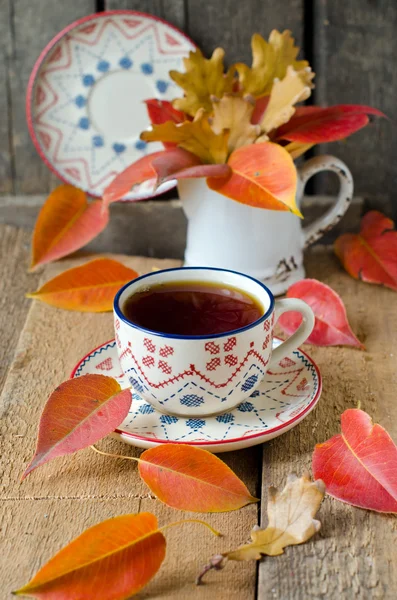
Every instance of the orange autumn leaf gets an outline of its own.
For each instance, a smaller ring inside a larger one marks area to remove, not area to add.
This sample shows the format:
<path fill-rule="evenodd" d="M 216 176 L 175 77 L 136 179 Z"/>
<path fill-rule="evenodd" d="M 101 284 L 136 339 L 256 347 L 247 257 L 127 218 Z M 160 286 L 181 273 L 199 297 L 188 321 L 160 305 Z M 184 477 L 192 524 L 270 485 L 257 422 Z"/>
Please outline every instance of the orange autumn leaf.
<path fill-rule="evenodd" d="M 275 210 L 291 211 L 298 216 L 302 216 L 296 204 L 297 173 L 292 159 L 289 153 L 278 144 L 265 142 L 258 144 L 253 144 L 239 148 L 232 153 L 227 163 L 232 170 L 231 176 L 223 179 L 208 178 L 207 183 L 210 188 L 234 200 L 254 207 Z"/>
<path fill-rule="evenodd" d="M 151 580 L 159 569 L 165 557 L 166 549 L 166 541 L 158 526 L 157 518 L 150 513 L 128 514 L 106 520 L 88 529 L 57 553 L 47 564 L 42 567 L 29 583 L 14 593 L 18 595 L 27 595 L 46 600 L 85 600 L 97 598 L 104 600 L 123 600 L 135 594 Z"/>
<path fill-rule="evenodd" d="M 98 374 L 89 374 L 67 381 L 58 386 L 50 396 L 44 408 L 40 420 L 36 453 L 23 474 L 23 479 L 36 468 L 57 457 L 72 453 L 95 443 L 113 431 L 124 419 L 127 415 L 131 404 L 131 389 L 122 390 L 116 379 Z"/>
<path fill-rule="evenodd" d="M 246 486 L 226 464 L 213 454 L 203 449 L 181 444 L 163 444 L 145 451 L 140 457 L 138 469 L 142 478 L 159 500 L 174 508 L 196 512 L 221 512 L 235 510 L 248 504 L 258 501 L 249 492 Z"/>
<path fill-rule="evenodd" d="M 117 291 L 125 284 L 138 276 L 137 272 L 112 259 L 100 258 L 91 261 L 81 266 L 69 269 L 47 282 L 38 290 L 27 295 L 27 297 L 40 300 L 53 306 L 67 310 L 72 310 L 86 312 L 103 312 L 112 310 L 114 297 Z"/>
<path fill-rule="evenodd" d="M 83 191 L 70 185 L 61 185 L 51 193 L 40 211 L 33 233 L 31 269 L 58 259 L 74 252 L 91 241 L 107 226 L 109 218 L 108 211 L 103 209 L 101 201 L 97 200 L 88 203 L 86 195 Z"/>
<path fill-rule="evenodd" d="M 335 252 L 345 269 L 351 276 L 364 282 L 382 284 L 397 291 L 397 234 L 393 221 L 378 211 L 370 211 L 362 218 L 360 234 L 344 234 L 335 241 Z"/>

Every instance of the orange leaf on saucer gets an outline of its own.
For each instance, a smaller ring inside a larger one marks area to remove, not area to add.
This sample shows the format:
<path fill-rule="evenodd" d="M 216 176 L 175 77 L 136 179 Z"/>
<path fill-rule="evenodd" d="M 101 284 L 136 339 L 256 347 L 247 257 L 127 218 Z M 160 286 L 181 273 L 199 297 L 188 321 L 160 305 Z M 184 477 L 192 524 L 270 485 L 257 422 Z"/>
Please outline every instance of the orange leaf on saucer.
<path fill-rule="evenodd" d="M 347 319 L 346 309 L 339 295 L 330 287 L 315 279 L 304 279 L 290 286 L 286 294 L 287 298 L 298 298 L 306 302 L 313 310 L 315 317 L 315 327 L 305 343 L 321 346 L 344 345 L 355 346 L 364 349 L 364 347 L 354 334 L 351 329 Z M 278 323 L 287 334 L 291 334 L 296 331 L 302 320 L 302 315 L 294 311 L 282 314 Z"/>
<path fill-rule="evenodd" d="M 209 177 L 206 182 L 210 188 L 234 200 L 253 207 L 284 211 L 290 211 L 299 216 L 302 216 L 296 204 L 297 173 L 292 159 L 289 153 L 277 143 L 263 142 L 240 147 L 231 154 L 227 163 L 232 170 L 232 174 L 225 179 Z"/>
<path fill-rule="evenodd" d="M 174 508 L 196 512 L 221 512 L 234 510 L 257 501 L 249 492 L 245 485 L 229 467 L 213 454 L 203 449 L 181 444 L 164 444 L 145 451 L 139 458 L 139 474 L 156 496 L 163 502 Z"/>
<path fill-rule="evenodd" d="M 37 299 L 62 309 L 86 312 L 103 312 L 112 310 L 114 296 L 121 287 L 138 276 L 137 272 L 114 260 L 106 258 L 100 258 L 91 261 L 81 266 L 69 269 L 47 282 L 38 290 L 26 296 L 30 298 Z"/>
<path fill-rule="evenodd" d="M 135 594 L 151 580 L 159 569 L 165 557 L 166 549 L 166 541 L 158 526 L 157 519 L 153 514 L 145 512 L 138 514 L 128 514 L 109 519 L 89 528 L 60 551 L 42 567 L 29 583 L 13 594 L 20 595 L 27 595 L 46 600 L 63 600 L 80 599 L 123 600 Z"/>
<path fill-rule="evenodd" d="M 313 454 L 312 462 L 314 477 L 323 479 L 328 494 L 344 502 L 363 508 L 380 512 L 397 513 L 397 448 L 390 436 L 384 428 L 377 424 L 373 424 L 369 415 L 364 411 L 357 409 L 348 409 L 341 415 L 341 433 L 321 444 L 317 444 Z"/>
<path fill-rule="evenodd" d="M 131 404 L 131 394 L 130 389 L 122 390 L 116 379 L 98 374 L 88 374 L 64 382 L 51 394 L 43 410 L 40 420 L 36 453 L 25 471 L 23 478 L 36 468 L 59 456 L 72 453 L 95 443 L 113 431 L 124 419 L 127 415 Z"/>
<path fill-rule="evenodd" d="M 88 203 L 86 195 L 83 191 L 70 185 L 61 185 L 50 194 L 40 212 L 34 228 L 32 244 L 32 258 L 31 269 L 58 259 L 74 252 L 90 242 L 107 226 L 109 217 L 107 210 L 103 210 L 101 201 L 97 200 Z"/>
<path fill-rule="evenodd" d="M 364 282 L 382 284 L 397 291 L 397 234 L 393 221 L 378 211 L 370 211 L 362 218 L 360 234 L 344 234 L 335 241 L 335 252 L 345 269 L 351 276 Z"/>

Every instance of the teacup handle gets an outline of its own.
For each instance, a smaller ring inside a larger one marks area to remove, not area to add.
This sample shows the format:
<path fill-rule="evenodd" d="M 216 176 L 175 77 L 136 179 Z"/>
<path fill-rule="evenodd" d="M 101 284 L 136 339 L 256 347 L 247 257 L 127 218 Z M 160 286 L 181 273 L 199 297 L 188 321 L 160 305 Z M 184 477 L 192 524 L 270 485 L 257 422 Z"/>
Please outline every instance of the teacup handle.
<path fill-rule="evenodd" d="M 276 300 L 275 307 L 275 324 L 281 315 L 286 312 L 293 311 L 299 312 L 303 318 L 302 322 L 297 330 L 288 339 L 284 341 L 277 347 L 273 351 L 269 367 L 271 369 L 277 366 L 281 360 L 298 348 L 310 335 L 313 329 L 315 321 L 314 314 L 310 306 L 300 299 L 292 298 Z"/>
<path fill-rule="evenodd" d="M 354 188 L 352 174 L 344 162 L 335 157 L 328 155 L 324 155 L 310 159 L 298 170 L 299 174 L 298 190 L 297 197 L 301 200 L 306 183 L 312 176 L 322 171 L 331 171 L 337 174 L 340 182 L 340 187 L 338 195 L 334 204 L 327 212 L 316 220 L 311 224 L 303 228 L 304 238 L 304 248 L 306 248 L 315 242 L 338 223 L 345 213 L 353 197 L 353 192 Z"/>

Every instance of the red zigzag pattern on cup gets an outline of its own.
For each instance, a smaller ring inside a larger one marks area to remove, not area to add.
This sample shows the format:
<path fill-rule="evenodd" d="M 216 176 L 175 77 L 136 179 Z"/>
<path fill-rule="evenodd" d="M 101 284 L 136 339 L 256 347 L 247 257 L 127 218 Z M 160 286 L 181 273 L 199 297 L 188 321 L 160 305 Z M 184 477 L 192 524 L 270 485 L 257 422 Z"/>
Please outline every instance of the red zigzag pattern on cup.
<path fill-rule="evenodd" d="M 120 355 L 120 362 L 128 355 L 134 362 L 141 375 L 148 385 L 157 389 L 162 388 L 170 384 L 177 382 L 187 376 L 197 375 L 201 379 L 210 385 L 217 389 L 225 387 L 229 384 L 240 371 L 247 362 L 251 356 L 255 356 L 257 359 L 263 366 L 265 368 L 269 361 L 263 359 L 261 355 L 254 349 L 249 350 L 244 359 L 237 368 L 225 382 L 218 384 L 211 380 L 205 375 L 196 369 L 194 365 L 190 365 L 190 369 L 186 370 L 175 376 L 167 380 L 165 380 L 157 384 L 149 380 L 146 376 L 136 358 L 128 346 Z"/>

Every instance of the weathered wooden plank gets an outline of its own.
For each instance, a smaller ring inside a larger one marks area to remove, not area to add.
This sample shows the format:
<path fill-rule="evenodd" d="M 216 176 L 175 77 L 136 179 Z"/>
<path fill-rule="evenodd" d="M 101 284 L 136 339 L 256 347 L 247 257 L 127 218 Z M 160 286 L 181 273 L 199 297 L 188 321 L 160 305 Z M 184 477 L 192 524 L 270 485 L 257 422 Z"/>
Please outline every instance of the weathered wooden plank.
<path fill-rule="evenodd" d="M 194 583 L 197 576 L 210 557 L 246 542 L 247 534 L 257 521 L 258 517 L 257 505 L 250 505 L 237 512 L 199 515 L 195 513 L 179 513 L 168 507 L 157 502 L 153 510 L 153 501 L 144 499 L 141 503 L 141 511 L 148 510 L 156 513 L 161 524 L 170 523 L 179 518 L 201 518 L 222 533 L 222 537 L 215 537 L 200 524 L 186 524 L 167 530 L 167 554 L 162 571 L 147 587 L 139 598 L 161 598 L 161 600 L 187 599 L 191 597 L 198 600 L 254 600 L 256 596 L 256 563 L 229 563 L 224 571 L 217 573 L 209 573 L 203 585 L 195 587 Z M 256 448 L 219 456 L 236 470 L 240 465 L 239 474 L 250 487 L 253 470 L 259 475 Z M 234 460 L 229 462 L 233 453 Z"/>
<path fill-rule="evenodd" d="M 397 54 L 397 39 L 395 33 L 397 26 L 397 3 L 393 0 L 374 1 L 370 0 L 315 0 L 314 5 L 314 69 L 317 73 L 315 95 L 315 103 L 327 105 L 343 103 L 359 103 L 374 106 L 382 110 L 395 122 L 397 116 L 397 74 L 392 57 Z M 379 119 L 372 125 L 344 141 L 328 145 L 326 151 L 343 159 L 352 171 L 355 182 L 355 193 L 368 199 L 368 204 L 387 211 L 393 206 L 397 217 L 397 202 L 395 198 L 397 179 L 397 138 L 394 125 Z M 327 178 L 316 186 L 316 192 L 325 193 L 331 189 Z M 318 148 L 315 152 L 320 153 L 325 148 Z"/>
<path fill-rule="evenodd" d="M 107 10 L 122 9 L 134 10 L 154 15 L 164 19 L 183 30 L 185 27 L 185 5 L 184 0 L 105 0 L 105 7 Z"/>
<path fill-rule="evenodd" d="M 11 52 L 11 48 L 10 5 L 9 0 L 1 0 L 0 3 L 0 99 L 0 113 L 2 117 L 0 121 L 0 193 L 9 193 L 13 191 L 13 171 L 12 156 L 10 152 L 10 124 L 12 113 L 8 75 L 9 63 Z"/>
<path fill-rule="evenodd" d="M 12 155 L 11 159 L 15 166 L 15 193 L 35 193 L 49 191 L 58 180 L 50 171 L 37 154 L 29 135 L 26 122 L 25 109 L 25 97 L 28 80 L 34 64 L 40 53 L 53 36 L 74 20 L 95 11 L 95 0 L 70 0 L 66 2 L 54 2 L 50 0 L 11 0 L 11 19 L 10 28 L 12 36 L 12 53 L 10 57 L 8 77 L 9 78 L 10 100 L 12 106 L 11 117 L 12 136 L 11 137 Z"/>
<path fill-rule="evenodd" d="M 0 400 L 2 483 L 0 495 L 3 517 L 3 529 L 7 543 L 1 581 L 7 582 L 7 589 L 14 589 L 29 578 L 52 554 L 88 526 L 117 514 L 147 510 L 155 513 L 162 524 L 198 515 L 173 510 L 160 504 L 139 478 L 135 463 L 99 456 L 88 449 L 48 464 L 21 483 L 19 477 L 33 451 L 38 420 L 44 401 L 55 386 L 67 377 L 76 361 L 93 347 L 113 336 L 111 314 L 94 315 L 61 311 L 37 302 L 31 308 L 18 344 L 17 352 Z M 185 598 L 193 588 L 194 578 L 212 554 L 244 541 L 247 533 L 257 520 L 258 506 L 252 505 L 232 514 L 206 515 L 206 520 L 225 535 L 220 539 L 214 538 L 204 527 L 192 524 L 169 530 L 167 534 L 169 544 L 166 561 L 161 572 L 140 597 Z M 255 596 L 255 564 L 247 565 L 232 565 L 226 578 L 211 581 L 197 591 L 197 598 L 238 599 L 242 597 L 253 600 Z M 221 456 L 247 484 L 253 495 L 260 493 L 260 464 L 261 450 L 259 446 L 254 448 Z M 150 271 L 152 266 L 165 267 L 179 264 L 174 261 L 117 257 L 140 272 Z M 136 456 L 139 450 L 111 439 L 100 442 L 101 449 Z M 42 281 L 83 260 L 74 258 L 45 268 Z"/>
<path fill-rule="evenodd" d="M 0 329 L 1 333 L 0 356 L 0 393 L 3 386 L 7 372 L 11 365 L 17 344 L 30 304 L 25 295 L 28 286 L 36 287 L 40 277 L 36 274 L 28 274 L 30 233 L 10 226 L 0 225 Z"/>
<path fill-rule="evenodd" d="M 207 56 L 217 47 L 225 48 L 227 64 L 240 61 L 250 64 L 252 59 L 250 44 L 251 37 L 254 32 L 258 32 L 267 38 L 272 29 L 291 29 L 299 45 L 303 45 L 303 0 L 283 0 L 283 2 L 274 2 L 270 0 L 253 0 L 242 2 L 238 0 L 225 0 L 221 2 L 208 0 L 198 2 L 194 0 L 187 0 L 187 18 L 186 31 L 200 47 Z"/>
<path fill-rule="evenodd" d="M 161 201 L 156 200 L 139 203 L 118 203 L 111 206 L 111 218 L 107 229 L 85 249 L 91 252 L 111 252 L 135 255 L 177 258 L 182 259 L 186 242 L 186 220 L 179 200 Z M 5 223 L 32 230 L 45 196 L 17 197 L 8 196 L 0 199 L 0 221 Z M 363 207 L 363 200 L 355 197 L 346 214 L 340 223 L 322 239 L 320 243 L 329 243 L 344 231 L 354 231 L 358 229 Z M 303 203 L 304 223 L 309 224 L 331 206 L 333 199 L 329 197 L 306 196 Z"/>
<path fill-rule="evenodd" d="M 19 476 L 34 450 L 34 441 L 41 411 L 49 395 L 58 384 L 68 378 L 76 362 L 93 348 L 114 337 L 111 313 L 93 314 L 66 311 L 62 311 L 38 302 L 32 302 L 0 400 L 0 430 L 3 434 L 0 471 L 3 475 L 0 498 L 47 497 L 103 496 L 109 493 L 114 497 L 125 496 L 133 498 L 147 494 L 147 489 L 136 477 L 136 468 L 128 461 L 111 461 L 98 456 L 90 449 L 80 453 L 49 464 L 40 472 L 34 473 L 21 484 Z M 135 259 L 131 257 L 124 262 L 132 265 L 140 273 L 150 271 L 153 264 L 163 267 L 175 266 L 175 261 L 144 259 Z M 42 269 L 42 283 L 71 266 L 85 262 L 86 258 L 66 260 Z M 117 441 L 109 440 L 108 445 L 118 452 L 124 446 Z M 25 284 L 25 292 L 34 288 Z M 14 451 L 17 442 L 19 452 Z M 85 467 L 82 477 L 82 462 Z"/>
<path fill-rule="evenodd" d="M 397 414 L 395 401 L 397 340 L 392 333 L 397 327 L 397 304 L 394 291 L 353 280 L 343 271 L 334 258 L 319 246 L 308 255 L 306 267 L 308 276 L 320 279 L 334 288 L 345 302 L 352 327 L 367 347 L 366 353 L 350 348 L 316 348 L 308 346 L 308 350 L 322 370 L 324 389 L 317 408 L 295 429 L 263 446 L 262 523 L 266 523 L 266 506 L 267 490 L 270 485 L 283 486 L 288 472 L 301 472 L 305 467 L 311 470 L 311 456 L 315 444 L 324 441 L 339 431 L 340 415 L 345 409 L 357 407 L 358 403 L 377 421 L 387 428 L 393 439 L 397 439 Z M 321 532 L 305 545 L 287 549 L 283 556 L 265 559 L 259 569 L 259 598 L 302 600 L 309 598 L 372 599 L 392 600 L 397 597 L 397 572 L 392 567 L 395 556 L 396 523 L 394 518 L 351 507 L 326 496 L 319 514 L 322 525 Z"/>

